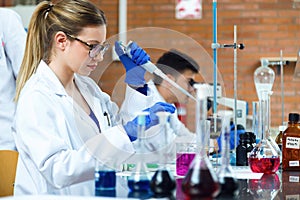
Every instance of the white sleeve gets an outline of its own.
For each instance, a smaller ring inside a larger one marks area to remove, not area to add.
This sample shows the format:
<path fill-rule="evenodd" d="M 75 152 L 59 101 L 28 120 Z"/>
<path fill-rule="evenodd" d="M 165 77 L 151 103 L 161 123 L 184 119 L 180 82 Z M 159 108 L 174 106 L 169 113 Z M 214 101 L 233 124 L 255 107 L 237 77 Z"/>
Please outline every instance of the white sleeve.
<path fill-rule="evenodd" d="M 127 85 L 126 86 L 126 90 L 125 97 L 120 109 L 119 113 L 119 117 L 123 124 L 127 123 L 127 122 L 132 120 L 136 117 L 136 113 L 141 111 L 152 106 L 153 104 L 153 97 L 152 95 L 148 96 L 144 95 Z"/>
<path fill-rule="evenodd" d="M 10 15 L 6 17 L 6 21 L 5 24 L 7 25 L 2 27 L 6 29 L 4 31 L 5 43 L 6 41 L 5 48 L 5 53 L 6 51 L 8 59 L 10 60 L 13 71 L 15 77 L 17 77 L 21 63 L 23 58 L 26 42 L 26 33 L 20 17 L 17 13 L 12 10 L 10 10 L 6 13 Z"/>
<path fill-rule="evenodd" d="M 92 137 L 84 143 L 80 138 L 76 126 L 71 129 L 65 125 L 66 120 L 63 114 L 59 111 L 59 107 L 53 108 L 56 104 L 53 103 L 53 98 L 37 93 L 31 93 L 30 101 L 19 101 L 16 117 L 16 128 L 15 137 L 20 156 L 27 156 L 34 164 L 36 168 L 50 184 L 57 188 L 61 188 L 67 186 L 77 183 L 93 179 L 94 166 L 96 157 L 101 162 L 115 168 L 119 168 L 124 161 L 134 154 L 134 149 L 123 128 L 118 126 L 113 127 L 98 135 Z M 78 148 L 74 148 L 74 143 L 77 143 Z"/>

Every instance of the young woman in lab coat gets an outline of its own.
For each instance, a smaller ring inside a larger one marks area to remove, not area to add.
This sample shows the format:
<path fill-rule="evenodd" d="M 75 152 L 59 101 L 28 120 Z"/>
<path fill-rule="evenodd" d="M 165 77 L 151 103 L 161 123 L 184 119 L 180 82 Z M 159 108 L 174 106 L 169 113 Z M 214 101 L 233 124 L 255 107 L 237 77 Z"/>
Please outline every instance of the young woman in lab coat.
<path fill-rule="evenodd" d="M 15 103 L 13 100 L 15 95 L 16 85 L 16 78 L 18 74 L 22 60 L 24 52 L 26 41 L 26 33 L 20 17 L 16 12 L 10 9 L 6 8 L 0 8 L 0 149 L 9 150 L 15 150 L 15 145 L 11 129 L 12 124 L 15 111 Z"/>
<path fill-rule="evenodd" d="M 40 2 L 32 16 L 29 27 L 25 54 L 18 79 L 16 95 L 17 107 L 15 121 L 13 129 L 17 148 L 19 155 L 15 185 L 15 195 L 22 194 L 82 194 L 86 193 L 93 194 L 94 188 L 94 175 L 95 161 L 110 167 L 118 169 L 124 161 L 133 155 L 135 151 L 131 143 L 134 139 L 134 135 L 129 136 L 128 130 L 134 131 L 135 120 L 124 125 L 116 125 L 116 118 L 118 109 L 115 103 L 111 102 L 110 97 L 100 89 L 94 81 L 87 76 L 97 67 L 108 47 L 106 41 L 106 20 L 103 12 L 87 0 L 61 0 L 56 4 L 52 4 L 47 1 Z M 174 108 L 167 104 L 160 104 L 149 111 L 164 111 L 174 112 Z M 139 57 L 141 61 L 146 62 L 149 58 L 147 54 L 140 49 L 137 56 L 133 51 L 132 57 Z M 152 117 L 148 126 L 156 125 Z"/>

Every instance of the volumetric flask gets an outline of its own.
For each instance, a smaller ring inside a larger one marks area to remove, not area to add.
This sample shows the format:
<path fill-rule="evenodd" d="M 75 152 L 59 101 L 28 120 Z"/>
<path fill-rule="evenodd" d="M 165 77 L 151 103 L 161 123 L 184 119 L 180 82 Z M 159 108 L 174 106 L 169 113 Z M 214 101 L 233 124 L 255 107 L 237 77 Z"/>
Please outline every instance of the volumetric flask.
<path fill-rule="evenodd" d="M 249 166 L 253 172 L 264 173 L 269 174 L 274 173 L 278 170 L 280 163 L 280 150 L 276 143 L 270 136 L 270 96 L 273 92 L 271 91 L 275 77 L 275 73 L 272 69 L 265 65 L 257 68 L 254 74 L 255 86 L 256 86 L 257 94 L 259 98 L 259 124 L 258 135 L 261 136 L 260 140 L 256 146 L 251 152 L 249 158 Z"/>

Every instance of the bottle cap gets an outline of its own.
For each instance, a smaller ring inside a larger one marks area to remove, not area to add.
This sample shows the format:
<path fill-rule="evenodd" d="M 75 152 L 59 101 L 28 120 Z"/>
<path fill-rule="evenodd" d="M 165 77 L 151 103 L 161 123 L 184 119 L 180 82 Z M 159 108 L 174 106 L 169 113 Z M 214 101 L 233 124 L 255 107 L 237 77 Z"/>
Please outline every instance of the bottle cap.
<path fill-rule="evenodd" d="M 247 133 L 243 133 L 239 135 L 240 140 L 249 140 L 249 135 Z"/>
<path fill-rule="evenodd" d="M 289 113 L 289 117 L 288 117 L 290 122 L 298 122 L 299 120 L 299 114 L 297 113 Z"/>

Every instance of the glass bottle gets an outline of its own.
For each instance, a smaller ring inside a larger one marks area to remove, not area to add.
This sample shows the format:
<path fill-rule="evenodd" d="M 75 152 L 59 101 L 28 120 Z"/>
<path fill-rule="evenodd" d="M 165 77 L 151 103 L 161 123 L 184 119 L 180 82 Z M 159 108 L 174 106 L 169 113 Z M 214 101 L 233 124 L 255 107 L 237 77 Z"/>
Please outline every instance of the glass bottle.
<path fill-rule="evenodd" d="M 167 152 L 163 152 L 160 156 L 160 166 L 153 176 L 150 183 L 150 187 L 152 191 L 155 195 L 157 197 L 170 196 L 174 190 L 176 186 L 175 180 L 173 175 L 171 174 L 169 169 L 167 166 L 168 154 Z M 169 127 L 168 120 L 170 113 L 166 112 L 157 112 L 156 114 L 159 118 L 159 123 L 161 127 L 165 134 L 164 135 L 165 137 L 161 139 L 164 139 L 165 146 L 167 146 L 168 142 L 167 134 L 168 128 Z"/>
<path fill-rule="evenodd" d="M 280 150 L 274 140 L 270 136 L 270 95 L 272 94 L 271 90 L 275 79 L 275 74 L 273 70 L 266 65 L 268 64 L 264 64 L 255 70 L 254 75 L 255 86 L 259 100 L 259 126 L 258 133 L 259 141 L 255 148 L 251 152 L 248 160 L 250 168 L 253 172 L 266 173 L 266 174 L 275 173 L 278 169 L 280 165 Z"/>
<path fill-rule="evenodd" d="M 222 123 L 222 129 L 221 138 L 222 146 L 221 144 L 222 149 L 221 156 L 222 160 L 221 161 L 221 165 L 219 169 L 217 175 L 218 173 L 219 182 L 221 185 L 221 191 L 219 195 L 221 197 L 235 197 L 238 193 L 238 187 L 239 189 L 238 181 L 232 168 L 230 164 L 230 115 L 228 116 L 223 116 Z"/>
<path fill-rule="evenodd" d="M 291 200 L 295 199 L 296 200 L 300 198 L 299 192 L 300 184 L 300 171 L 283 171 L 282 174 L 282 195 L 283 195 L 282 199 Z"/>
<path fill-rule="evenodd" d="M 236 165 L 239 166 L 248 166 L 248 160 L 247 153 L 249 152 L 250 142 L 249 135 L 246 133 L 239 135 L 239 145 L 237 146 L 236 153 Z M 253 149 L 252 147 L 251 150 Z"/>
<path fill-rule="evenodd" d="M 282 141 L 283 146 L 282 147 L 282 156 L 283 154 L 282 161 L 282 170 L 291 170 L 300 171 L 300 137 L 299 118 L 300 118 L 298 113 L 290 113 L 289 116 L 289 120 L 287 129 L 284 131 Z"/>
<path fill-rule="evenodd" d="M 145 124 L 146 116 L 150 113 L 146 112 L 142 112 L 138 114 L 138 126 L 137 139 L 137 143 L 136 154 L 140 155 L 139 157 L 140 159 L 136 164 L 131 174 L 128 178 L 127 184 L 131 192 L 150 191 L 150 179 L 149 172 L 145 163 L 143 154 L 147 153 L 146 152 L 145 145 Z"/>
<path fill-rule="evenodd" d="M 279 127 L 279 132 L 277 136 L 276 137 L 275 141 L 280 149 L 281 151 L 282 149 L 282 140 L 283 132 L 284 132 L 286 128 L 287 127 L 282 125 L 280 126 Z"/>
<path fill-rule="evenodd" d="M 220 187 L 217 176 L 207 156 L 205 148 L 207 134 L 206 129 L 207 100 L 207 96 L 206 91 L 208 91 L 205 85 L 198 84 L 194 86 L 197 90 L 196 117 L 196 134 L 197 148 L 196 155 L 190 166 L 188 171 L 182 181 L 182 192 L 186 195 L 187 199 L 191 199 L 210 198 L 216 197 L 220 191 Z"/>

